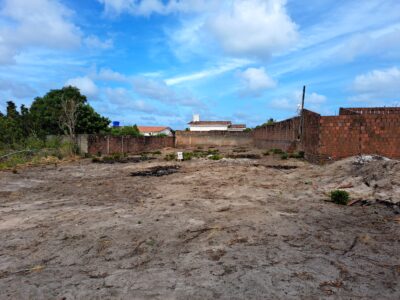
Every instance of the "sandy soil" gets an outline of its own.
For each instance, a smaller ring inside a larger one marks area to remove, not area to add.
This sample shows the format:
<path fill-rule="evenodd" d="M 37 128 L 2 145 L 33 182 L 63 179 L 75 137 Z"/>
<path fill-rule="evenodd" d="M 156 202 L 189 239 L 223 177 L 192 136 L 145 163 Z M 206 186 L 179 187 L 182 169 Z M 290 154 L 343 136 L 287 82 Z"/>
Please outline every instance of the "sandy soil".
<path fill-rule="evenodd" d="M 179 163 L 156 160 L 149 162 L 118 164 L 94 164 L 89 159 L 59 166 L 52 165 L 21 170 L 17 174 L 0 172 L 0 299 L 285 299 L 400 299 L 400 221 L 397 206 L 361 201 L 352 206 L 341 206 L 328 202 L 327 192 L 338 187 L 349 190 L 354 199 L 399 201 L 399 162 L 374 160 L 357 165 L 350 159 L 327 166 L 317 166 L 293 159 L 285 161 L 269 156 L 258 160 L 234 159 L 215 161 L 200 159 Z M 161 177 L 131 177 L 129 173 L 154 166 L 181 164 L 177 173 Z M 283 164 L 299 167 L 286 170 L 269 166 Z"/>

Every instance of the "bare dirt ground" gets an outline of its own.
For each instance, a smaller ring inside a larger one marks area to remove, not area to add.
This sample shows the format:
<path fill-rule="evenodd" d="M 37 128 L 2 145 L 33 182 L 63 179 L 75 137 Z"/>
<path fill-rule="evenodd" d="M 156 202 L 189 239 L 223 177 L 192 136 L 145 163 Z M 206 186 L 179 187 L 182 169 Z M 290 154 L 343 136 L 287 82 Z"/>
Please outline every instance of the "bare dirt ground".
<path fill-rule="evenodd" d="M 399 161 L 372 160 L 355 164 L 352 158 L 326 166 L 318 166 L 294 159 L 283 161 L 277 157 L 267 156 L 260 159 L 229 159 L 217 161 L 198 159 L 180 163 L 157 160 L 136 163 L 96 164 L 86 160 L 56 166 L 52 165 L 23 169 L 16 173 L 0 172 L 0 299 L 285 299 L 400 299 L 400 222 L 398 206 L 368 201 L 361 201 L 351 206 L 341 206 L 328 202 L 327 192 L 338 187 L 348 190 L 355 200 L 382 200 L 395 203 L 400 199 Z M 154 166 L 178 164 L 182 167 L 176 173 L 160 177 L 131 177 L 130 173 Z M 270 167 L 282 164 L 299 167 L 295 169 L 278 169 Z"/>

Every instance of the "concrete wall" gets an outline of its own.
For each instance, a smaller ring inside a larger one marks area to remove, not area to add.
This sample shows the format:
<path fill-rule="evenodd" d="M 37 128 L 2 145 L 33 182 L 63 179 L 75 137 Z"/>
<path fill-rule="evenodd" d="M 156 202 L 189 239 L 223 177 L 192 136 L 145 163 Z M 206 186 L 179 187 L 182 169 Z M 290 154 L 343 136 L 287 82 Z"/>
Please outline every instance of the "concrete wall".
<path fill-rule="evenodd" d="M 253 143 L 252 132 L 242 132 L 220 131 L 199 132 L 187 131 L 176 131 L 175 136 L 175 147 L 185 147 L 208 146 L 251 146 Z"/>
<path fill-rule="evenodd" d="M 270 125 L 263 126 L 253 130 L 253 141 L 255 146 L 259 148 L 270 149 L 274 148 L 281 149 L 285 151 L 292 151 L 296 149 L 297 138 L 299 131 L 300 120 L 299 116 L 294 118 L 290 119 Z"/>
<path fill-rule="evenodd" d="M 133 137 L 127 136 L 123 137 L 119 137 L 99 135 L 90 135 L 88 138 L 88 153 L 93 155 L 99 153 L 103 154 L 122 153 L 139 153 L 149 151 L 159 150 L 163 148 L 174 147 L 174 137 L 161 137 L 153 136 Z"/>

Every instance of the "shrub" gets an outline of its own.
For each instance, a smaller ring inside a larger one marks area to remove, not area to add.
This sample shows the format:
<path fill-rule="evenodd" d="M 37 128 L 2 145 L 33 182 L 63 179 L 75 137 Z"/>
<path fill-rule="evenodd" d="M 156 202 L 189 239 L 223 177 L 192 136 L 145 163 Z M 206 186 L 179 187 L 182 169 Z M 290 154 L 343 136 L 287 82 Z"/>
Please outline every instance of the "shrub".
<path fill-rule="evenodd" d="M 263 155 L 266 156 L 270 155 L 270 151 L 267 151 L 263 152 Z"/>
<path fill-rule="evenodd" d="M 274 148 L 269 151 L 272 152 L 274 154 L 282 154 L 285 152 L 281 149 L 277 148 Z"/>
<path fill-rule="evenodd" d="M 208 155 L 214 155 L 219 153 L 219 150 L 217 149 L 208 149 L 207 154 Z"/>
<path fill-rule="evenodd" d="M 183 160 L 186 161 L 191 160 L 193 156 L 194 156 L 192 152 L 184 152 L 183 155 Z"/>
<path fill-rule="evenodd" d="M 161 151 L 155 151 L 151 153 L 154 155 L 161 155 L 162 154 Z"/>
<path fill-rule="evenodd" d="M 177 158 L 177 157 L 176 153 L 168 153 L 170 154 L 165 154 L 167 155 L 163 158 L 167 161 L 170 161 L 178 159 Z"/>
<path fill-rule="evenodd" d="M 210 156 L 209 159 L 214 160 L 218 160 L 222 159 L 222 156 L 219 154 L 214 154 Z"/>
<path fill-rule="evenodd" d="M 331 201 L 337 204 L 343 205 L 347 205 L 349 201 L 350 196 L 348 192 L 343 190 L 332 190 L 330 194 Z"/>
<path fill-rule="evenodd" d="M 291 158 L 301 159 L 304 158 L 304 153 L 305 155 L 304 151 L 300 151 L 298 152 L 292 153 L 288 156 Z"/>
<path fill-rule="evenodd" d="M 281 155 L 281 159 L 284 160 L 288 159 L 289 155 L 286 153 L 282 153 Z"/>

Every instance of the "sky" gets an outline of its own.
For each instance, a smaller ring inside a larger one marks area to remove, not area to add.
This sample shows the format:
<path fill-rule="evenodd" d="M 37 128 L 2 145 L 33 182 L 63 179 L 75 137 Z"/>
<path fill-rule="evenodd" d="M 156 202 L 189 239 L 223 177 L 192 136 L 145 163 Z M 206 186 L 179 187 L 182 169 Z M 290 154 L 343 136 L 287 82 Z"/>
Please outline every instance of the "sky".
<path fill-rule="evenodd" d="M 178 129 L 184 129 L 194 114 L 199 114 L 201 120 L 229 120 L 236 123 L 244 123 L 251 127 L 263 123 L 270 118 L 281 120 L 296 115 L 303 85 L 307 86 L 305 107 L 324 115 L 336 115 L 340 107 L 381 106 L 400 106 L 400 0 L 392 0 L 136 0 L 0 0 L 0 111 L 4 112 L 6 101 L 11 100 L 18 104 L 30 105 L 35 97 L 43 96 L 50 90 L 70 85 L 78 87 L 98 113 L 127 125 L 163 125 Z"/>

